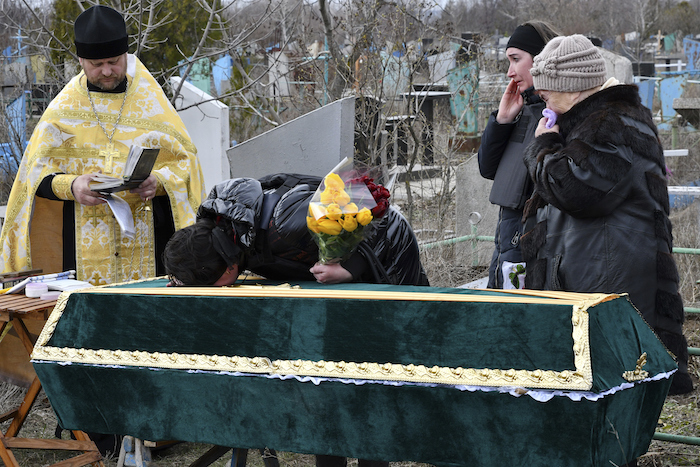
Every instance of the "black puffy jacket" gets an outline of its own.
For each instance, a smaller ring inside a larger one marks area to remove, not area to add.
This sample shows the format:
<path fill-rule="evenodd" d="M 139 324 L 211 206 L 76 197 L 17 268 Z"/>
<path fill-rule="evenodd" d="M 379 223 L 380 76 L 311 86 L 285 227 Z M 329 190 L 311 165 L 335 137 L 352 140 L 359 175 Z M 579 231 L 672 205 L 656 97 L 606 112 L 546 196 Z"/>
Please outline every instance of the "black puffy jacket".
<path fill-rule="evenodd" d="M 244 178 L 231 179 L 215 186 L 198 210 L 198 217 L 221 217 L 231 222 L 236 232 L 236 241 L 245 253 L 245 267 L 255 273 L 274 280 L 315 280 L 309 270 L 318 260 L 318 249 L 307 227 L 306 220 L 309 202 L 323 179 L 315 176 L 296 174 L 273 174 L 260 179 Z M 417 239 L 406 219 L 391 206 L 384 217 L 372 223 L 374 227 L 353 256 L 341 265 L 352 273 L 355 280 L 361 282 L 401 284 L 406 285 L 428 285 L 427 277 L 420 262 Z"/>

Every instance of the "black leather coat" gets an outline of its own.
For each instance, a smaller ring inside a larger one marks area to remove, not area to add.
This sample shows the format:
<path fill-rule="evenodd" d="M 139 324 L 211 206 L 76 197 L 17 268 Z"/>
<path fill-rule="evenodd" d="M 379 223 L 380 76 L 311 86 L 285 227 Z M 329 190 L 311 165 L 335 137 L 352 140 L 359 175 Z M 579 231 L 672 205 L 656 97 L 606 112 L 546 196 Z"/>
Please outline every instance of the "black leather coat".
<path fill-rule="evenodd" d="M 618 85 L 596 92 L 557 118 L 561 133 L 545 133 L 534 140 L 525 152 L 525 162 L 535 185 L 535 194 L 525 210 L 526 216 L 536 216 L 536 226 L 522 236 L 521 249 L 527 263 L 526 288 L 583 292 L 628 293 L 632 302 L 673 353 L 688 361 L 682 333 L 684 314 L 682 301 L 678 291 L 678 273 L 672 254 L 672 235 L 663 149 L 649 110 L 641 105 L 637 87 L 633 85 Z"/>

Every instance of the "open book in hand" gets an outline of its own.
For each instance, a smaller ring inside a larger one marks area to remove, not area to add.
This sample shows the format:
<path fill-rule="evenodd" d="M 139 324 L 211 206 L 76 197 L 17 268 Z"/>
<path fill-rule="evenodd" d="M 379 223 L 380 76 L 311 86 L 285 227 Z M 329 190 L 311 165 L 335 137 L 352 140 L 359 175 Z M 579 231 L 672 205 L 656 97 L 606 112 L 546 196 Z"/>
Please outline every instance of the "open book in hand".
<path fill-rule="evenodd" d="M 133 189 L 138 187 L 149 176 L 157 158 L 160 148 L 143 148 L 139 146 L 133 145 L 130 149 L 122 177 L 114 177 L 103 174 L 97 174 L 90 184 L 90 188 L 95 191 L 102 193 L 109 193 Z"/>

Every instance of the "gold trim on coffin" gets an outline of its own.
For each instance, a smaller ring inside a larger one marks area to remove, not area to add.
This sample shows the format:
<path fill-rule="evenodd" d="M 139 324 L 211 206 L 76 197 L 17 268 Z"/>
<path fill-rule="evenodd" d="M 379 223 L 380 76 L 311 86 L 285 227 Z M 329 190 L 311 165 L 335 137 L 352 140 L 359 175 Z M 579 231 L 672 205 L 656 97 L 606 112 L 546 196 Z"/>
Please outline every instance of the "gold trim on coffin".
<path fill-rule="evenodd" d="M 536 370 L 456 368 L 405 364 L 363 362 L 287 360 L 271 360 L 266 357 L 225 356 L 93 349 L 59 348 L 46 346 L 66 306 L 70 293 L 62 293 L 35 346 L 32 359 L 87 364 L 248 373 L 369 380 L 379 380 L 456 385 L 574 390 L 590 390 L 593 380 L 590 352 L 588 307 L 619 297 L 618 295 L 533 292 L 516 293 L 499 296 L 434 293 L 365 292 L 362 299 L 387 300 L 428 300 L 433 301 L 546 303 L 572 306 L 572 326 L 574 369 L 561 371 Z M 299 297 L 357 299 L 357 291 L 307 289 L 249 286 L 222 288 L 131 288 L 117 289 L 107 286 L 72 293 L 105 293 L 151 295 L 196 295 L 246 297 Z"/>

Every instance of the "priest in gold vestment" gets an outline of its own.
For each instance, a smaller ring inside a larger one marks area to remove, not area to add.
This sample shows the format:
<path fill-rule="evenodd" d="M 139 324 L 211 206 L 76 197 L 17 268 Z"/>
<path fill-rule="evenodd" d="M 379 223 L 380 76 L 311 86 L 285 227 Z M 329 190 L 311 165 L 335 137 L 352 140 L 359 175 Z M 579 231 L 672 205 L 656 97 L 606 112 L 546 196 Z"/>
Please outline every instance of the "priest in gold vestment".
<path fill-rule="evenodd" d="M 54 98 L 37 125 L 24 154 L 10 195 L 1 237 L 0 263 L 4 272 L 41 269 L 46 273 L 75 269 L 77 278 L 98 285 L 155 276 L 162 273 L 160 255 L 171 233 L 195 222 L 195 214 L 203 196 L 203 179 L 195 148 L 182 121 L 159 85 L 140 61 L 128 52 L 128 38 L 123 18 L 116 10 L 103 6 L 95 6 L 82 13 L 75 22 L 75 44 L 83 70 Z M 129 203 L 134 220 L 135 235 L 133 239 L 123 235 L 116 219 L 100 194 L 90 190 L 89 183 L 96 172 L 121 177 L 131 145 L 161 149 L 150 177 L 135 190 L 115 193 Z"/>

